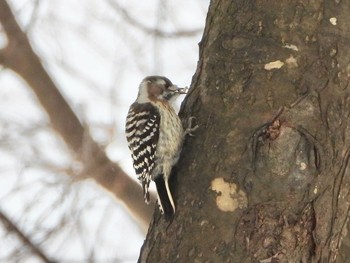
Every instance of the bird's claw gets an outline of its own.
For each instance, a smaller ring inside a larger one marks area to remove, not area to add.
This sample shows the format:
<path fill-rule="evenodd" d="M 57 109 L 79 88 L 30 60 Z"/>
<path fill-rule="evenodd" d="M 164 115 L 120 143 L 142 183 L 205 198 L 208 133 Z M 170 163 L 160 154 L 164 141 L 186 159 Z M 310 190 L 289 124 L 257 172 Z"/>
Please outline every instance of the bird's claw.
<path fill-rule="evenodd" d="M 185 131 L 185 135 L 193 136 L 195 135 L 191 133 L 194 132 L 199 128 L 199 125 L 194 125 L 196 126 L 192 127 L 193 121 L 194 120 L 197 118 L 192 116 L 188 119 L 188 124 L 186 129 Z"/>

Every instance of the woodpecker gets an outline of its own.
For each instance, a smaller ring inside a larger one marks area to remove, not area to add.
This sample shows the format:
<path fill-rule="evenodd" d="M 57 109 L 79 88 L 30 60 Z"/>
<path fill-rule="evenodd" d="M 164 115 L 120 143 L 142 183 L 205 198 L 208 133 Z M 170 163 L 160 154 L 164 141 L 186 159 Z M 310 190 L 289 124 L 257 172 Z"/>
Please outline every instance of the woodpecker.
<path fill-rule="evenodd" d="M 133 166 L 143 189 L 144 199 L 147 204 L 150 202 L 149 187 L 151 180 L 155 182 L 157 190 L 158 202 L 161 213 L 168 217 L 172 216 L 175 212 L 175 204 L 169 186 L 169 178 L 173 167 L 178 161 L 182 146 L 185 134 L 181 121 L 171 104 L 181 94 L 187 94 L 187 88 L 179 88 L 171 82 L 168 78 L 161 76 L 148 76 L 142 80 L 139 86 L 139 92 L 136 100 L 130 107 L 126 120 L 126 136 L 133 161 Z"/>

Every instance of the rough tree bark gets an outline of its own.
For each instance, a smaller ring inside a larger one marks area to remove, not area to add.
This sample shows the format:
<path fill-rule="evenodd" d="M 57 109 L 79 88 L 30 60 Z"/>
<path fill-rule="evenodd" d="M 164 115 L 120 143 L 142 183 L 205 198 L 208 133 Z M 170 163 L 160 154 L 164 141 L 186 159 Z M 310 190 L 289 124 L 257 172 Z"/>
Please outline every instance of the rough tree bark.
<path fill-rule="evenodd" d="M 159 214 L 155 215 L 140 255 L 140 262 L 349 262 L 345 259 L 338 260 L 339 251 L 348 221 L 350 199 L 349 190 L 350 176 L 348 165 L 350 154 L 350 89 L 349 85 L 350 69 L 350 2 L 337 0 L 294 1 L 280 0 L 262 1 L 244 0 L 230 1 L 212 0 L 210 6 L 203 38 L 200 44 L 200 58 L 195 76 L 181 112 L 183 117 L 195 116 L 200 126 L 195 137 L 187 138 L 178 167 L 174 173 L 174 188 L 177 207 L 177 214 L 172 222 L 166 222 Z"/>
<path fill-rule="evenodd" d="M 25 80 L 36 96 L 39 102 L 47 114 L 54 129 L 63 139 L 71 150 L 75 158 L 83 164 L 82 179 L 91 178 L 104 188 L 112 193 L 119 200 L 124 203 L 131 213 L 137 220 L 143 230 L 146 230 L 150 219 L 154 209 L 154 205 L 146 206 L 143 201 L 143 194 L 140 185 L 129 177 L 117 164 L 112 162 L 106 155 L 104 151 L 90 136 L 88 129 L 84 128 L 78 118 L 60 92 L 58 88 L 41 63 L 40 59 L 33 50 L 26 35 L 21 29 L 14 17 L 8 4 L 5 0 L 0 0 L 0 23 L 6 34 L 9 43 L 4 48 L 0 49 L 0 64 L 12 70 Z M 154 197 L 151 202 L 154 203 Z"/>

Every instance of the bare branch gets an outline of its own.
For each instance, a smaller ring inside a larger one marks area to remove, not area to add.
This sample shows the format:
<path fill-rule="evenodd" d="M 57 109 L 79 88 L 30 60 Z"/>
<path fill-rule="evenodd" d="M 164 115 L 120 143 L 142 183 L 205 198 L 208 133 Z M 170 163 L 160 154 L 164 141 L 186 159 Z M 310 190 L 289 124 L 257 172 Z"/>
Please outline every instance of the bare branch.
<path fill-rule="evenodd" d="M 5 54 L 4 49 L 0 49 L 0 65 L 3 65 L 5 62 Z"/>
<path fill-rule="evenodd" d="M 43 262 L 50 263 L 57 262 L 52 260 L 51 259 L 35 244 L 34 244 L 30 238 L 20 230 L 18 226 L 14 223 L 0 210 L 0 219 L 5 227 L 8 231 L 14 233 L 21 241 L 25 246 L 29 247 L 34 254 L 38 257 L 42 259 Z"/>
<path fill-rule="evenodd" d="M 117 12 L 121 15 L 124 20 L 134 27 L 139 29 L 145 32 L 145 33 L 159 37 L 166 38 L 170 38 L 189 37 L 194 36 L 202 32 L 202 29 L 182 30 L 180 30 L 172 32 L 167 32 L 159 29 L 153 28 L 148 27 L 138 21 L 130 15 L 126 9 L 119 5 L 116 1 L 110 0 L 108 0 L 109 5 Z"/>
<path fill-rule="evenodd" d="M 84 166 L 84 173 L 95 180 L 103 187 L 111 192 L 120 200 L 125 204 L 130 211 L 142 224 L 144 230 L 146 230 L 154 209 L 153 205 L 148 206 L 144 205 L 142 191 L 138 183 L 133 180 L 116 164 L 110 161 L 104 152 L 91 137 L 88 131 L 83 127 L 78 118 L 61 94 L 53 81 L 41 63 L 40 59 L 33 50 L 25 33 L 21 30 L 12 13 L 7 1 L 0 1 L 0 22 L 6 33 L 8 38 L 8 46 L 1 52 L 3 65 L 11 69 L 21 76 L 29 85 L 37 97 L 40 103 L 47 113 L 53 127 L 62 137 L 66 143 L 74 153 L 76 158 L 80 160 Z"/>
<path fill-rule="evenodd" d="M 22 32 L 20 28 L 17 23 L 13 23 L 14 18 L 9 6 L 6 1 L 0 1 L 0 21 L 3 29 L 7 36 L 9 40 L 9 42 L 14 40 L 17 39 L 19 40 Z"/>
<path fill-rule="evenodd" d="M 27 25 L 25 29 L 25 32 L 29 32 L 36 22 L 38 17 L 39 8 L 42 1 L 38 0 L 34 0 L 33 6 L 33 10 L 31 15 L 30 20 Z"/>

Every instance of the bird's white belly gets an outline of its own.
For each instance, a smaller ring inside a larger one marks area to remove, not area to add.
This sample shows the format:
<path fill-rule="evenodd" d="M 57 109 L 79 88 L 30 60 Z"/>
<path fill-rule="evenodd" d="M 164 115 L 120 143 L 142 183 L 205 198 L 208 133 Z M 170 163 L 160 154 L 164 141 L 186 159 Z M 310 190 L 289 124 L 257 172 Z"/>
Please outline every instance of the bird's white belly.
<path fill-rule="evenodd" d="M 167 110 L 158 108 L 161 116 L 160 127 L 159 140 L 157 145 L 156 154 L 158 162 L 157 161 L 156 166 L 152 175 L 156 176 L 161 173 L 166 177 L 169 177 L 172 168 L 178 161 L 181 150 L 184 134 L 184 133 L 181 121 L 175 112 L 172 108 L 168 108 Z"/>

